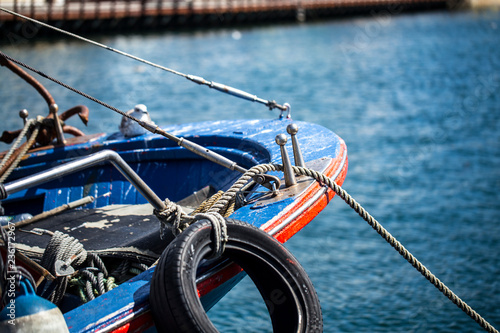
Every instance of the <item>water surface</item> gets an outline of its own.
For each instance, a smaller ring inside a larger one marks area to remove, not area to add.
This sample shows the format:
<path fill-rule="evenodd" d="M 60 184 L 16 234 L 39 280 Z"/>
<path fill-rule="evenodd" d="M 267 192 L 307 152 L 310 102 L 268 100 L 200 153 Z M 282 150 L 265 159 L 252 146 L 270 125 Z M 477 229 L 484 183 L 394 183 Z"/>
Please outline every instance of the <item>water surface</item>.
<path fill-rule="evenodd" d="M 445 283 L 496 327 L 500 328 L 500 266 L 497 260 L 500 244 L 500 16 L 500 12 L 438 12 L 396 16 L 383 10 L 368 17 L 326 22 L 205 31 L 98 37 L 100 42 L 180 71 L 237 87 L 267 99 L 291 103 L 294 119 L 318 123 L 338 133 L 348 144 L 349 170 L 344 187 L 417 257 Z M 480 332 L 480 327 L 434 288 L 339 199 L 335 199 L 315 220 L 287 244 L 308 272 L 317 290 L 323 309 L 325 332 Z M 73 40 L 40 40 L 26 37 L 1 46 L 2 51 L 25 62 L 122 110 L 127 110 L 139 102 L 147 105 L 156 123 L 163 124 L 220 119 L 251 118 L 275 118 L 277 114 L 258 104 L 241 101 L 104 50 Z M 245 280 L 208 314 L 223 332 L 260 332 L 271 329 L 262 300 L 249 280 Z M 47 114 L 47 108 L 31 88 L 4 68 L 0 68 L 1 130 L 19 128 L 18 109 L 27 108 L 31 114 Z M 84 103 L 91 108 L 91 121 L 85 130 L 75 118 L 67 122 L 88 132 L 115 132 L 121 117 L 50 82 L 43 80 L 62 110 Z"/>

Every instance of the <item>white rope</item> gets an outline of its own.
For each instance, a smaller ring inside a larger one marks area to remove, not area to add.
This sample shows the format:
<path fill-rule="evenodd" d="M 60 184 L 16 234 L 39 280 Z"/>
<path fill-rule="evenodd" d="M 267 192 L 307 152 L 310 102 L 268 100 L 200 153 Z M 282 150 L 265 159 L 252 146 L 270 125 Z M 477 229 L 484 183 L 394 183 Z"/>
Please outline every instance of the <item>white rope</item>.
<path fill-rule="evenodd" d="M 335 183 L 332 179 L 314 170 L 293 166 L 294 172 L 299 175 L 309 176 L 326 185 L 330 188 L 355 211 L 383 238 L 420 273 L 450 300 L 481 326 L 485 330 L 492 333 L 499 333 L 496 329 L 480 315 L 474 310 L 441 281 L 415 257 L 371 215 L 350 195 L 339 185 Z"/>
<path fill-rule="evenodd" d="M 5 165 L 14 152 L 21 144 L 21 142 L 25 136 L 31 125 L 32 125 L 37 121 L 34 119 L 30 119 L 25 125 L 8 152 L 4 157 L 1 162 L 0 165 L 0 169 L 2 169 Z"/>

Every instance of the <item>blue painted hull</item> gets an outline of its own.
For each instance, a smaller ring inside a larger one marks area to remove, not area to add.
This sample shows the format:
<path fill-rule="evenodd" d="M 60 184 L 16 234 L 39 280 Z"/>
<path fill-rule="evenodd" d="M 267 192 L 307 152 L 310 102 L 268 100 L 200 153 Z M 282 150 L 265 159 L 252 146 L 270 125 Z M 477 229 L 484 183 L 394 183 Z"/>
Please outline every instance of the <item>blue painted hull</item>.
<path fill-rule="evenodd" d="M 118 133 L 98 136 L 87 142 L 32 151 L 29 156 L 13 174 L 9 180 L 25 177 L 79 157 L 106 149 L 115 150 L 159 197 L 177 201 L 208 185 L 217 190 L 227 190 L 240 175 L 204 159 L 160 136 L 149 134 L 127 139 Z M 14 194 L 1 203 L 9 214 L 16 214 L 28 212 L 35 215 L 89 195 L 94 196 L 97 200 L 83 208 L 96 208 L 120 204 L 135 205 L 147 203 L 137 190 L 117 171 L 110 165 L 100 165 Z M 179 137 L 184 137 L 229 158 L 246 168 L 265 163 L 281 163 L 279 147 L 275 142 L 275 135 L 286 132 L 286 126 L 292 121 L 286 120 L 243 120 L 208 122 L 168 126 L 165 130 Z M 66 313 L 65 319 L 71 332 L 94 332 L 105 331 L 130 332 L 154 329 L 149 310 L 149 286 L 154 267 L 107 293 Z M 259 206 L 257 202 L 242 207 L 230 216 L 256 226 L 268 232 L 282 242 L 286 241 L 314 218 L 333 197 L 333 193 L 315 183 L 296 195 L 292 195 L 282 200 Z M 296 122 L 300 128 L 298 136 L 306 163 L 315 160 L 325 160 L 323 172 L 340 184 L 344 180 L 347 169 L 347 154 L 344 142 L 333 132 L 318 125 L 300 122 Z M 244 276 L 233 263 L 226 264 L 212 268 L 197 279 L 202 302 L 208 310 Z M 291 144 L 287 144 L 287 151 L 293 156 Z"/>

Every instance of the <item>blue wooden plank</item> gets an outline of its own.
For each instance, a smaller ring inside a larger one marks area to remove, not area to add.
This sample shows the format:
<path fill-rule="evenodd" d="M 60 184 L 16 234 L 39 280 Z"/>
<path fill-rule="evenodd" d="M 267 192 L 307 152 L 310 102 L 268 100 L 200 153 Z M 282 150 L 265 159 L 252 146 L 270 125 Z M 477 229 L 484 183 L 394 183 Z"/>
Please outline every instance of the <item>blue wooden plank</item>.
<path fill-rule="evenodd" d="M 112 204 L 122 204 L 123 190 L 124 186 L 123 185 L 124 182 L 121 180 L 112 179 L 111 185 L 110 186 L 110 190 L 111 194 L 109 199 L 109 203 Z"/>
<path fill-rule="evenodd" d="M 51 191 L 47 191 L 45 194 L 44 209 L 44 211 L 47 211 L 56 207 L 57 207 L 57 192 L 52 190 Z"/>
<path fill-rule="evenodd" d="M 83 188 L 80 186 L 71 186 L 70 188 L 70 192 L 69 201 L 71 202 L 79 199 L 83 197 Z"/>
<path fill-rule="evenodd" d="M 58 189 L 54 189 L 55 195 L 56 197 L 55 206 L 58 207 L 68 203 L 70 198 L 70 189 L 67 187 L 61 187 Z"/>

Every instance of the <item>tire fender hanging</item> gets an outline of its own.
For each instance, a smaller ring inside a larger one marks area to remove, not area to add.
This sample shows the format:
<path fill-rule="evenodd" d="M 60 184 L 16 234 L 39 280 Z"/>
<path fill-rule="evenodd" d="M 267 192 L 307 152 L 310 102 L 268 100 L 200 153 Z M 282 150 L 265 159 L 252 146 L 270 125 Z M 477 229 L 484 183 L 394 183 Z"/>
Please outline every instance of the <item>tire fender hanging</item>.
<path fill-rule="evenodd" d="M 264 300 L 269 312 L 274 332 L 322 332 L 323 324 L 320 304 L 315 290 L 307 274 L 297 260 L 283 245 L 263 231 L 246 223 L 228 219 L 227 226 L 229 238 L 223 256 L 235 262 L 250 276 Z M 208 317 L 201 303 L 196 286 L 196 271 L 200 261 L 212 253 L 212 243 L 211 239 L 212 225 L 208 220 L 201 220 L 193 224 L 172 241 L 162 254 L 152 278 L 150 296 L 151 309 L 158 332 L 218 332 Z"/>

